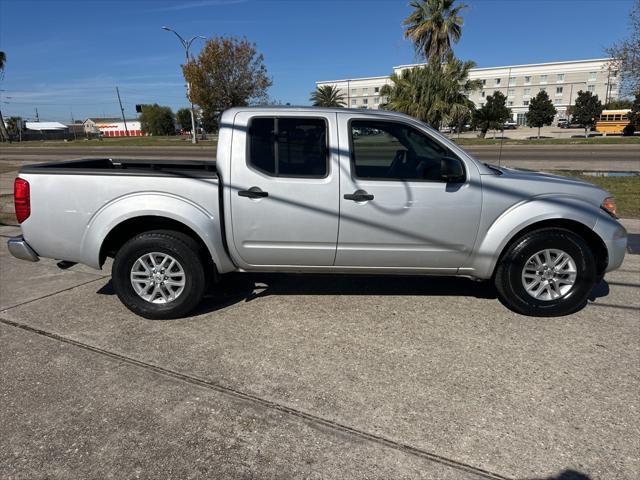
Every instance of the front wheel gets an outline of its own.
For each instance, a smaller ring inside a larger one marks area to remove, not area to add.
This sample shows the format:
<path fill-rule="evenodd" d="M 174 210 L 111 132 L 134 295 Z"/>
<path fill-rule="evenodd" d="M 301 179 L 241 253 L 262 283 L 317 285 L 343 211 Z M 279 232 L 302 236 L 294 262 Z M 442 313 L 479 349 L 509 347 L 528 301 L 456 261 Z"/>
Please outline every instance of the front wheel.
<path fill-rule="evenodd" d="M 506 252 L 496 270 L 495 284 L 502 301 L 513 310 L 524 315 L 548 317 L 567 315 L 580 309 L 585 303 L 596 282 L 596 267 L 592 251 L 581 237 L 568 230 L 558 229 L 541 229 L 527 234 L 512 244 Z"/>
<path fill-rule="evenodd" d="M 123 304 L 133 312 L 143 317 L 151 319 L 165 319 L 181 317 L 187 314 L 197 306 L 203 296 L 206 280 L 201 251 L 197 243 L 190 237 L 179 232 L 159 230 L 142 233 L 126 242 L 119 250 L 115 257 L 112 270 L 112 279 L 115 291 Z"/>

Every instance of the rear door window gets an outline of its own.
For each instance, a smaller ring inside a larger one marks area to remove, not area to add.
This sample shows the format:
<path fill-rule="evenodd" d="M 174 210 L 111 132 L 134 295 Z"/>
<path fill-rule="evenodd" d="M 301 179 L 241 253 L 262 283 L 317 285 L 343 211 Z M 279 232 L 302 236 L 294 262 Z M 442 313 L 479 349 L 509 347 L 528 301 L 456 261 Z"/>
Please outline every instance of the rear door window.
<path fill-rule="evenodd" d="M 248 164 L 255 169 L 270 176 L 321 178 L 328 176 L 327 124 L 324 119 L 316 118 L 292 117 L 257 117 L 252 119 L 249 126 L 248 145 Z"/>

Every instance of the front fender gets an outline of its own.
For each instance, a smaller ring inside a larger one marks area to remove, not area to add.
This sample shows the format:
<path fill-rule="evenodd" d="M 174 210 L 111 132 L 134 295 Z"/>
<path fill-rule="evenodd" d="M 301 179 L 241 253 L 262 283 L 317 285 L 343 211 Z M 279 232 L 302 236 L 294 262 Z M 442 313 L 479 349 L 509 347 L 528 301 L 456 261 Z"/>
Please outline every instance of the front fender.
<path fill-rule="evenodd" d="M 595 226 L 599 213 L 599 209 L 591 204 L 577 197 L 556 195 L 538 197 L 516 204 L 504 212 L 490 225 L 484 236 L 480 236 L 474 253 L 470 258 L 470 263 L 459 271 L 478 278 L 486 279 L 491 278 L 498 260 L 506 245 L 521 231 L 534 224 L 549 220 L 571 220 L 582 224 L 591 229 Z"/>
<path fill-rule="evenodd" d="M 81 242 L 81 252 L 82 262 L 94 268 L 100 268 L 100 251 L 105 238 L 116 226 L 129 219 L 145 216 L 155 216 L 168 218 L 184 224 L 195 232 L 202 240 L 209 251 L 218 270 L 223 273 L 234 268 L 225 251 L 221 232 L 220 219 L 216 218 L 207 210 L 183 197 L 163 192 L 141 192 L 120 197 L 113 200 L 105 205 L 93 214 L 89 221 Z"/>

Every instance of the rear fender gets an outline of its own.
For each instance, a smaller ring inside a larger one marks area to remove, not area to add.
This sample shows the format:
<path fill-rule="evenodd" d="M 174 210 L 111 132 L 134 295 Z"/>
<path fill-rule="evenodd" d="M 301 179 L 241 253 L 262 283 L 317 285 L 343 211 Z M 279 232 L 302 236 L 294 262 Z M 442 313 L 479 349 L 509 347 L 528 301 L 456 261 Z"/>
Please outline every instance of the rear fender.
<path fill-rule="evenodd" d="M 81 243 L 81 252 L 82 262 L 94 268 L 100 268 L 100 251 L 103 243 L 108 234 L 117 226 L 127 220 L 144 216 L 155 216 L 168 218 L 184 224 L 196 233 L 206 245 L 219 272 L 223 273 L 235 269 L 225 251 L 220 229 L 220 220 L 200 206 L 183 197 L 161 192 L 143 192 L 120 197 L 110 202 L 97 211 L 89 221 Z"/>

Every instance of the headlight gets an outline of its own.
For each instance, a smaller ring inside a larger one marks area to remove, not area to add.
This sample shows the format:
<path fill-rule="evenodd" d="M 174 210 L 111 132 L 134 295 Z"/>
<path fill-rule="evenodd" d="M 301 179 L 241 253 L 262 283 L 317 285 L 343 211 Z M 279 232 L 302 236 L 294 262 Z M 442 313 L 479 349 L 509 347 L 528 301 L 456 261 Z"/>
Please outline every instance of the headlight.
<path fill-rule="evenodd" d="M 600 207 L 612 216 L 617 219 L 618 218 L 617 213 L 617 208 L 615 200 L 613 197 L 609 197 L 605 198 Z"/>

